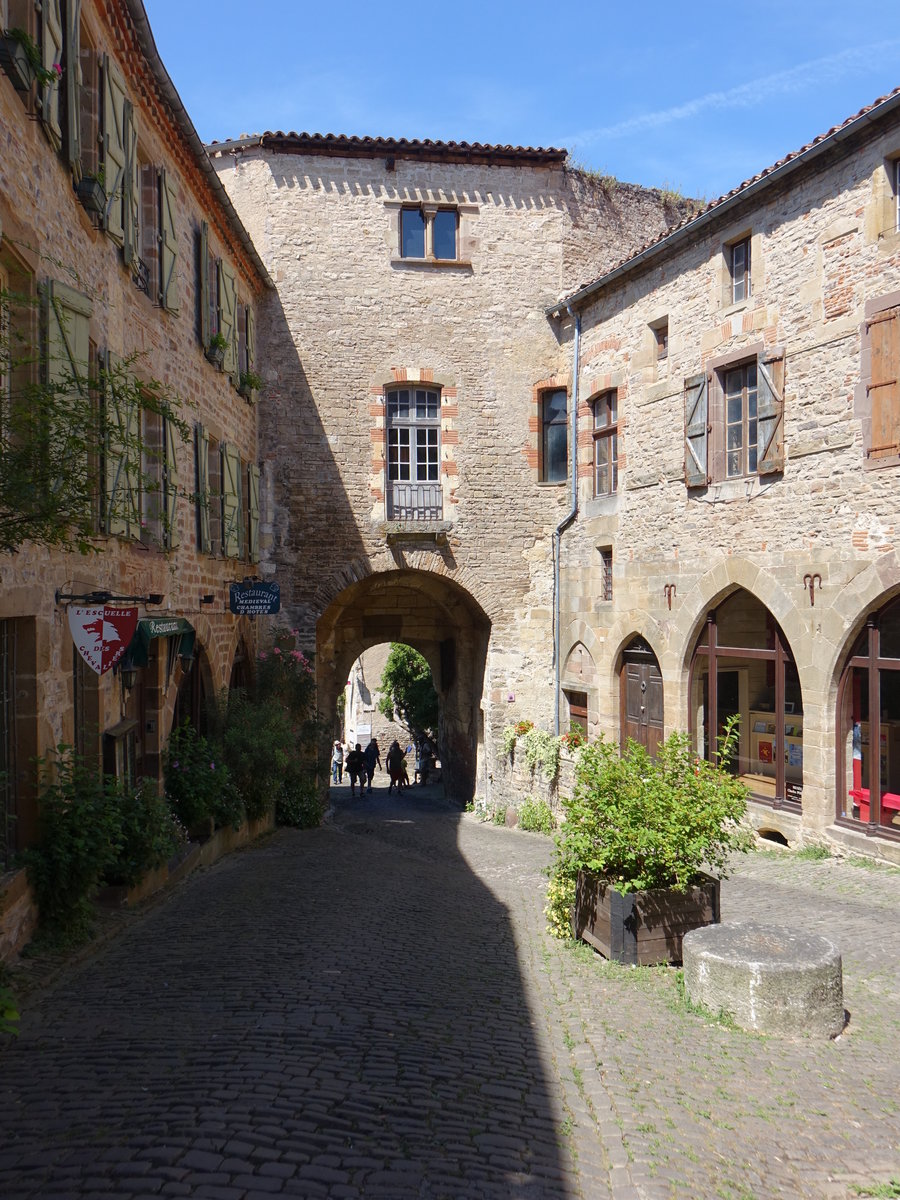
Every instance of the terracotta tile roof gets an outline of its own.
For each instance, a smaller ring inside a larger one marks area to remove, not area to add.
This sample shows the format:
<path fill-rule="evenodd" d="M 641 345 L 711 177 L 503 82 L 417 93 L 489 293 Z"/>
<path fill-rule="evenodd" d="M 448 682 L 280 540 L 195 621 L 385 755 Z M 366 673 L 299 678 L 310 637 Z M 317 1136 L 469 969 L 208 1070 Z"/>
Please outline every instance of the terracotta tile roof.
<path fill-rule="evenodd" d="M 564 163 L 568 152 L 561 148 L 536 148 L 507 145 L 493 145 L 478 143 L 354 136 L 299 132 L 267 131 L 261 134 L 243 135 L 236 139 L 211 143 L 206 147 L 210 154 L 230 152 L 246 148 L 259 147 L 288 152 L 366 157 L 391 157 L 429 161 L 471 162 L 501 164 L 527 163 L 548 165 Z"/>
<path fill-rule="evenodd" d="M 578 287 L 551 307 L 550 313 L 559 312 L 575 300 L 581 300 L 643 260 L 651 258 L 658 249 L 686 237 L 698 226 L 711 221 L 720 209 L 731 207 L 747 193 L 764 187 L 770 180 L 781 177 L 817 154 L 831 142 L 838 141 L 875 120 L 887 115 L 895 109 L 900 101 L 900 86 L 865 107 L 847 119 L 743 182 L 723 195 L 709 202 L 693 215 L 687 217 L 622 260 L 599 278 Z"/>

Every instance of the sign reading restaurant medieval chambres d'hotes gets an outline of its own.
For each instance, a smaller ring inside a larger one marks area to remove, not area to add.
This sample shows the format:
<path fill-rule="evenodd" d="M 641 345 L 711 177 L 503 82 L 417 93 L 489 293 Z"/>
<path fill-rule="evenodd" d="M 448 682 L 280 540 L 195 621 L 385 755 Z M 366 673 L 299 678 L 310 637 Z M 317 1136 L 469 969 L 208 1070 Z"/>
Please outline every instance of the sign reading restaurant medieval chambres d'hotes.
<path fill-rule="evenodd" d="M 280 612 L 280 586 L 276 583 L 253 582 L 248 584 L 236 583 L 230 584 L 229 599 L 229 608 L 233 614 L 250 616 L 274 614 Z"/>
<path fill-rule="evenodd" d="M 123 607 L 107 605 L 92 607 L 69 607 L 68 612 L 69 626 L 76 648 L 84 660 L 98 675 L 102 675 L 119 661 L 131 641 L 137 626 L 138 612 L 137 607 Z"/>

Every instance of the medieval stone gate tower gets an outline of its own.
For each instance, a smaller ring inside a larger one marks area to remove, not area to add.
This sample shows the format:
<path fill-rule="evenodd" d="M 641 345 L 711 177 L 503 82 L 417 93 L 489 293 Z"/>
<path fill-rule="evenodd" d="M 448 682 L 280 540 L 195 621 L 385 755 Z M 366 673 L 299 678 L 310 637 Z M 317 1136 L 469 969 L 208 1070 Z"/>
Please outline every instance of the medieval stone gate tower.
<path fill-rule="evenodd" d="M 211 147 L 213 162 L 278 288 L 260 317 L 259 355 L 266 384 L 260 414 L 272 528 L 262 539 L 263 570 L 279 581 L 289 617 L 316 651 L 321 705 L 332 707 L 353 660 L 369 645 L 402 639 L 428 657 L 442 701 L 442 744 L 449 790 L 459 799 L 491 790 L 493 740 L 511 716 L 554 724 L 551 536 L 567 510 L 565 423 L 566 371 L 553 325 L 544 312 L 572 279 L 587 278 L 663 231 L 675 216 L 655 193 L 620 185 L 609 195 L 598 182 L 566 169 L 563 151 L 269 133 Z"/>

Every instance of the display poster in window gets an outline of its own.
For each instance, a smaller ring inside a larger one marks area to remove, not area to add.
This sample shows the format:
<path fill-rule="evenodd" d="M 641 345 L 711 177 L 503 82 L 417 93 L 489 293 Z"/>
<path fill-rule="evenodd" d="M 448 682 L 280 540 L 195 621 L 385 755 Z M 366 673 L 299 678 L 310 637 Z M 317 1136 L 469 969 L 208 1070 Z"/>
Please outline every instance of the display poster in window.
<path fill-rule="evenodd" d="M 280 612 L 280 584 L 254 581 L 247 583 L 231 583 L 229 591 L 229 609 L 232 614 L 247 616 L 272 615 Z"/>
<path fill-rule="evenodd" d="M 772 763 L 773 759 L 773 749 L 771 741 L 760 741 L 758 753 L 759 761 L 765 763 Z"/>
<path fill-rule="evenodd" d="M 76 648 L 83 659 L 98 675 L 102 675 L 120 661 L 133 637 L 138 623 L 138 608 L 105 605 L 92 607 L 69 607 L 68 612 L 69 626 Z"/>

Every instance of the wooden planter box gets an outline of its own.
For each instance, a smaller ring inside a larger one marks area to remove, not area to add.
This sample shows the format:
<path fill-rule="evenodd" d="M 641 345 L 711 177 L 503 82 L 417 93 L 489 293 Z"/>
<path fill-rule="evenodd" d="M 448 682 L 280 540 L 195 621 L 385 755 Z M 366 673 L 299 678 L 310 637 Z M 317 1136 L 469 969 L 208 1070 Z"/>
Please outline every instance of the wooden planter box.
<path fill-rule="evenodd" d="M 580 872 L 578 876 L 573 924 L 574 936 L 587 942 L 606 957 L 629 965 L 646 965 L 682 962 L 682 936 L 691 929 L 720 922 L 720 880 L 707 876 L 701 876 L 701 882 L 684 893 L 663 889 L 623 894 L 596 877 Z"/>
<path fill-rule="evenodd" d="M 21 93 L 27 93 L 30 89 L 35 78 L 35 73 L 29 61 L 24 47 L 20 41 L 10 37 L 1 37 L 0 42 L 0 65 L 12 82 L 17 91 Z"/>

